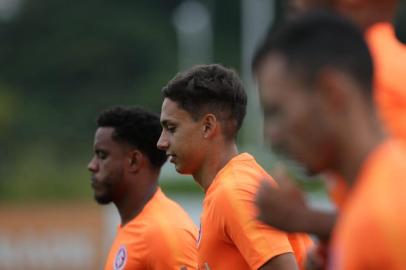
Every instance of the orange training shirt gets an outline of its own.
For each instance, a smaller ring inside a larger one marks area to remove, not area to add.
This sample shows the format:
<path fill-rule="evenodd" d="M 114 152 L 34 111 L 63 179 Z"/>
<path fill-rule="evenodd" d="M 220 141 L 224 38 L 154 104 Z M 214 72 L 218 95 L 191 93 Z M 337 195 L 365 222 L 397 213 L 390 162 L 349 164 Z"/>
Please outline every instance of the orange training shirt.
<path fill-rule="evenodd" d="M 256 192 L 260 182 L 265 178 L 275 184 L 272 178 L 259 166 L 251 155 L 244 153 L 232 158 L 217 175 L 208 189 L 204 198 L 200 232 L 198 243 L 198 255 L 199 269 L 221 270 L 226 269 L 239 270 L 258 269 L 275 256 L 294 251 L 299 264 L 303 264 L 307 250 L 312 243 L 307 235 L 292 234 L 288 237 L 286 233 L 270 227 L 256 220 L 257 212 L 254 202 Z"/>
<path fill-rule="evenodd" d="M 184 265 L 188 269 L 197 269 L 197 253 L 196 249 L 197 229 L 193 222 L 182 208 L 174 202 L 168 199 L 159 188 L 156 193 L 145 206 L 141 213 L 123 227 L 119 227 L 117 235 L 112 246 L 105 266 L 105 270 L 127 270 L 131 269 L 143 270 L 152 269 L 159 270 L 180 270 Z"/>
<path fill-rule="evenodd" d="M 406 270 L 406 150 L 401 142 L 393 140 L 388 140 L 371 152 L 362 166 L 357 179 L 344 205 L 333 233 L 333 240 L 329 265 L 331 270 L 380 270 L 384 269 L 397 270 Z"/>
<path fill-rule="evenodd" d="M 368 29 L 365 36 L 369 46 L 375 66 L 374 88 L 374 97 L 378 112 L 385 126 L 391 135 L 406 142 L 406 78 L 405 74 L 406 56 L 406 45 L 403 44 L 396 38 L 393 25 L 389 23 L 377 23 Z"/>

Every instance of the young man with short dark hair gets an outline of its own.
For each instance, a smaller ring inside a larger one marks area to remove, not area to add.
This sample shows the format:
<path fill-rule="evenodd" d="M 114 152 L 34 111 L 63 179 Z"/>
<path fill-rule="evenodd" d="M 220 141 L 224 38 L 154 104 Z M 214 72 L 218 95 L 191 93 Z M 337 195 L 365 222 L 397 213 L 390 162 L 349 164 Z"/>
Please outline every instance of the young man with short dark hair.
<path fill-rule="evenodd" d="M 198 261 L 200 269 L 257 269 L 290 270 L 297 269 L 296 257 L 301 265 L 309 239 L 302 235 L 288 235 L 282 232 L 268 227 L 255 220 L 256 214 L 254 198 L 258 185 L 263 178 L 274 184 L 272 178 L 258 165 L 253 157 L 247 153 L 239 154 L 235 140 L 246 112 L 247 98 L 243 85 L 235 72 L 220 65 L 219 64 L 196 66 L 176 76 L 162 90 L 164 98 L 161 114 L 162 133 L 157 145 L 159 149 L 164 150 L 179 173 L 192 175 L 194 179 L 204 190 L 205 194 L 198 247 Z"/>

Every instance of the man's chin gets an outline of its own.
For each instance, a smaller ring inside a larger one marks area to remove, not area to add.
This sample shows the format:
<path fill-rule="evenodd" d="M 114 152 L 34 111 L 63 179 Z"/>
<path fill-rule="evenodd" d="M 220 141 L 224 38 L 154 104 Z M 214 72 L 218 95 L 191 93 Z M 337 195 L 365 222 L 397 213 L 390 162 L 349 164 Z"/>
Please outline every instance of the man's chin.
<path fill-rule="evenodd" d="M 175 164 L 174 162 L 174 167 L 176 171 L 180 174 L 185 174 L 183 169 L 179 164 Z"/>
<path fill-rule="evenodd" d="M 313 169 L 315 168 L 305 167 L 305 172 L 307 176 L 311 177 L 315 177 L 320 175 L 321 171 L 319 170 Z"/>
<path fill-rule="evenodd" d="M 319 167 L 321 166 L 316 166 L 313 164 L 307 164 L 303 162 L 302 163 L 298 162 L 303 170 L 303 174 L 304 172 L 305 176 L 310 177 L 312 178 L 317 177 L 322 173 L 324 172 L 323 168 Z"/>
<path fill-rule="evenodd" d="M 300 170 L 306 177 L 314 177 L 319 175 L 324 171 L 318 166 L 314 166 L 317 164 L 313 164 L 308 162 L 304 159 L 297 156 L 284 156 L 285 158 L 284 160 Z"/>
<path fill-rule="evenodd" d="M 175 164 L 175 169 L 179 174 L 186 175 L 191 175 L 194 173 L 180 166 L 176 165 Z"/>
<path fill-rule="evenodd" d="M 97 203 L 101 205 L 106 205 L 112 202 L 111 198 L 107 196 L 101 196 L 95 195 L 94 198 Z"/>

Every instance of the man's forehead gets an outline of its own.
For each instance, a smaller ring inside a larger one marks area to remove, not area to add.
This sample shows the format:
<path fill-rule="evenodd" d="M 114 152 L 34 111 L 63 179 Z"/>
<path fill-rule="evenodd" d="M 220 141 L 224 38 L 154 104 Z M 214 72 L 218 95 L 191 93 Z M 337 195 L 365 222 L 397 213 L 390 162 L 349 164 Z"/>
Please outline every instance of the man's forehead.
<path fill-rule="evenodd" d="M 98 127 L 95 133 L 95 142 L 103 142 L 108 141 L 112 139 L 112 135 L 114 131 L 114 128 L 112 127 Z"/>
<path fill-rule="evenodd" d="M 125 151 L 127 150 L 125 149 L 133 148 L 130 144 L 124 141 L 119 140 L 119 141 L 113 138 L 115 130 L 115 128 L 113 127 L 99 127 L 96 131 L 94 141 L 94 149 L 97 150 L 97 149 L 111 152 L 117 151 L 114 149 L 121 149 Z"/>
<path fill-rule="evenodd" d="M 287 63 L 286 56 L 285 58 L 282 54 L 275 52 L 271 52 L 265 57 L 262 65 L 260 71 L 264 73 L 269 73 L 271 70 L 272 72 L 285 70 L 287 67 Z"/>
<path fill-rule="evenodd" d="M 177 111 L 175 110 L 180 109 L 177 103 L 177 102 L 170 100 L 172 99 L 166 98 L 163 100 L 162 107 L 162 113 L 168 113 L 173 111 Z"/>
<path fill-rule="evenodd" d="M 271 104 L 275 104 L 289 97 L 292 92 L 292 90 L 298 88 L 298 79 L 296 71 L 291 68 L 288 63 L 286 59 L 282 56 L 274 54 L 267 57 L 261 67 L 261 69 L 257 75 L 258 76 L 259 90 L 262 105 Z"/>
<path fill-rule="evenodd" d="M 185 110 L 181 108 L 177 102 L 172 100 L 168 98 L 165 98 L 163 102 L 162 107 L 160 119 L 162 123 L 170 121 L 182 120 L 191 118 L 190 114 Z"/>
<path fill-rule="evenodd" d="M 260 85 L 261 90 L 267 89 L 271 88 L 272 89 L 277 87 L 287 79 L 288 69 L 287 62 L 284 57 L 274 54 L 269 54 L 264 60 L 257 74 L 257 78 Z"/>

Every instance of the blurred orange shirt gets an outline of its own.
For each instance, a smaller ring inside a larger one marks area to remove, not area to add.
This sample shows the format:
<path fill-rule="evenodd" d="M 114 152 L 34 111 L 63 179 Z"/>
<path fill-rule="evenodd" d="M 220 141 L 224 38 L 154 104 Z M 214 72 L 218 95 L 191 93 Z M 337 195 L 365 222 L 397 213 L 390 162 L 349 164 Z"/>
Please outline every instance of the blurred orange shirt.
<path fill-rule="evenodd" d="M 243 153 L 230 160 L 222 170 L 218 173 L 207 191 L 203 204 L 203 211 L 201 217 L 201 228 L 198 244 L 198 255 L 199 269 L 208 269 L 215 270 L 228 269 L 235 270 L 258 269 L 275 256 L 294 251 L 298 262 L 302 265 L 308 248 L 312 245 L 312 241 L 307 235 L 297 234 L 288 235 L 283 232 L 270 227 L 256 220 L 257 212 L 254 202 L 257 189 L 262 179 L 268 179 L 275 185 L 273 179 L 259 166 L 251 155 Z"/>
<path fill-rule="evenodd" d="M 353 188 L 350 191 L 343 207 L 333 234 L 332 248 L 330 252 L 330 269 L 337 270 L 359 270 L 363 269 L 376 270 L 388 269 L 395 270 L 406 270 L 406 149 L 402 143 L 394 140 L 388 140 L 371 152 L 363 164 Z"/>
<path fill-rule="evenodd" d="M 117 235 L 112 246 L 105 266 L 105 270 L 141 269 L 178 270 L 184 266 L 188 269 L 197 269 L 197 252 L 196 247 L 197 233 L 197 229 L 193 222 L 182 208 L 174 202 L 168 199 L 159 188 L 156 193 L 145 206 L 141 213 L 123 227 L 119 227 Z"/>
<path fill-rule="evenodd" d="M 406 67 L 406 46 L 397 40 L 394 30 L 393 25 L 389 23 L 377 23 L 369 28 L 366 32 L 365 36 L 371 52 L 375 67 L 374 88 L 374 97 L 378 112 L 385 126 L 391 135 L 406 142 L 406 77 L 405 73 Z"/>

